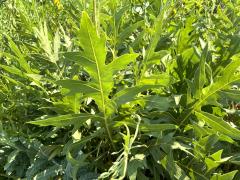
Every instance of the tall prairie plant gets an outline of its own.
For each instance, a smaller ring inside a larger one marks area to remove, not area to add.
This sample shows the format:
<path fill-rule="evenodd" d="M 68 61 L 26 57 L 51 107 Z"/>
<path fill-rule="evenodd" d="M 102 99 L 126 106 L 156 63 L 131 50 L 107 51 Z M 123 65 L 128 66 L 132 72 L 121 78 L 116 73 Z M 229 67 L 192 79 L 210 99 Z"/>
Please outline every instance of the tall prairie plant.
<path fill-rule="evenodd" d="M 5 15 L 10 13 L 11 19 L 3 30 L 0 68 L 1 74 L 0 87 L 0 123 L 0 176 L 11 178 L 42 179 L 170 179 L 240 179 L 239 147 L 240 133 L 239 109 L 240 93 L 239 87 L 240 81 L 240 46 L 239 25 L 240 15 L 237 9 L 240 7 L 239 1 L 175 1 L 171 0 L 157 1 L 84 1 L 40 1 L 17 0 L 2 2 L 1 7 Z"/>

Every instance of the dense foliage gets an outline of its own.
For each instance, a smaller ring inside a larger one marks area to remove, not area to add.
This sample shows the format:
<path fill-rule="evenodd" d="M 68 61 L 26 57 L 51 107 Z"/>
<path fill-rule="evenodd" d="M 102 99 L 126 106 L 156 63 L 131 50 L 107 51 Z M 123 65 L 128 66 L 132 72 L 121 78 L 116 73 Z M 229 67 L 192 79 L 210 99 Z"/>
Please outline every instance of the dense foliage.
<path fill-rule="evenodd" d="M 56 0 L 52 1 L 42 0 L 1 0 L 0 4 L 1 16 L 0 95 L 0 176 L 4 179 L 10 178 L 33 179 L 79 179 L 83 180 L 102 179 L 134 179 L 205 180 L 240 180 L 240 174 L 240 55 L 240 1 L 236 0 L 101 0 Z"/>

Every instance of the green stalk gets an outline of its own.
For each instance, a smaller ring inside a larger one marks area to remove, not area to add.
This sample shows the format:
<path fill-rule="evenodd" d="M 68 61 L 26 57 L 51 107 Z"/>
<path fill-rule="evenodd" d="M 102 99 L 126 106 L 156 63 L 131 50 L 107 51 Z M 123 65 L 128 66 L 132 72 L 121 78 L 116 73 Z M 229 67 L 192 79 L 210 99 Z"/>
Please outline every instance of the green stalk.
<path fill-rule="evenodd" d="M 99 4 L 98 0 L 93 0 L 93 21 L 97 30 L 98 33 L 99 27 Z"/>

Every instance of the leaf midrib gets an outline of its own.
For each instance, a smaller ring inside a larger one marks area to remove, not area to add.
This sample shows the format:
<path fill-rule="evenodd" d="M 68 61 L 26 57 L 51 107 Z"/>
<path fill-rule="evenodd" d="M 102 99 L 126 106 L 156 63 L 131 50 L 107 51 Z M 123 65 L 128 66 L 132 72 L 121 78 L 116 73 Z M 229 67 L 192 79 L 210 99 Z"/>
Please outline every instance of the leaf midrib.
<path fill-rule="evenodd" d="M 98 59 L 95 52 L 92 40 L 91 34 L 90 34 L 88 29 L 90 28 L 88 26 L 87 28 L 87 33 L 89 37 L 92 51 L 93 53 L 94 59 L 96 63 L 97 73 L 99 84 L 99 88 L 101 96 L 102 103 L 103 113 L 105 125 L 108 135 L 110 140 L 112 141 L 112 138 L 110 130 L 108 126 L 108 121 L 106 115 L 105 100 L 103 90 L 102 84 L 100 71 Z"/>

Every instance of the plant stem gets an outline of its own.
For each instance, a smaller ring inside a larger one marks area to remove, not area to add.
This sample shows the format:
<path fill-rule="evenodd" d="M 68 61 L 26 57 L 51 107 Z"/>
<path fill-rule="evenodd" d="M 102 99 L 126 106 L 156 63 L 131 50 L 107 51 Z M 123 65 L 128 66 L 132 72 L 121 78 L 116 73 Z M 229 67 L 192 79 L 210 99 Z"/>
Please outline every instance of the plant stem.
<path fill-rule="evenodd" d="M 99 9 L 99 4 L 98 0 L 93 0 L 93 21 L 95 25 L 97 31 L 98 33 L 99 27 L 99 19 L 98 21 L 99 15 L 98 17 L 99 12 L 98 7 Z"/>

